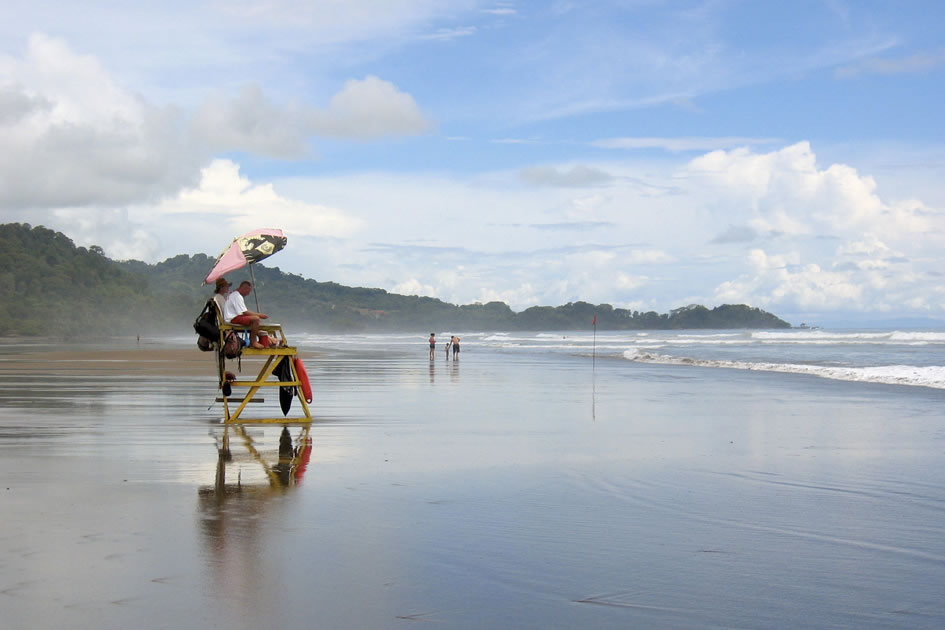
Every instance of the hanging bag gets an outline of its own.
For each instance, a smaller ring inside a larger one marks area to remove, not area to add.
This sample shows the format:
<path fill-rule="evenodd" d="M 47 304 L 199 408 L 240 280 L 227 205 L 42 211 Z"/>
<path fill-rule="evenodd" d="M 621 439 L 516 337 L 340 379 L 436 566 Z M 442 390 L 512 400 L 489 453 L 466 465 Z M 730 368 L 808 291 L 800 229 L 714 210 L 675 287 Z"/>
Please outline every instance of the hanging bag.
<path fill-rule="evenodd" d="M 197 318 L 194 323 L 194 330 L 199 335 L 213 341 L 219 339 L 220 333 L 219 329 L 216 323 L 216 313 L 215 306 L 212 300 L 209 300 Z"/>
<path fill-rule="evenodd" d="M 240 357 L 243 346 L 242 340 L 236 331 L 232 330 L 228 331 L 224 340 L 223 351 L 224 356 L 229 359 L 234 359 Z"/>

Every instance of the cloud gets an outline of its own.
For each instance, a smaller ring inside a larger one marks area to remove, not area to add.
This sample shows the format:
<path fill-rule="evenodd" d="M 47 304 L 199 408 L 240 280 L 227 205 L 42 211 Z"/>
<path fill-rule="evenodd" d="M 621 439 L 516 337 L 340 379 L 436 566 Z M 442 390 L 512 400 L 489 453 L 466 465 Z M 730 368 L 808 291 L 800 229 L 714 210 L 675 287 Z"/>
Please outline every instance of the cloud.
<path fill-rule="evenodd" d="M 824 271 L 816 264 L 799 265 L 799 256 L 794 253 L 786 255 L 770 255 L 759 248 L 749 252 L 748 260 L 754 272 L 753 276 L 744 276 L 740 280 L 722 282 L 716 289 L 714 297 L 717 301 L 725 303 L 748 303 L 764 306 L 789 304 L 794 308 L 804 309 L 837 310 L 844 308 L 859 310 L 863 305 L 864 286 L 854 280 L 851 272 Z"/>
<path fill-rule="evenodd" d="M 562 170 L 552 167 L 533 167 L 522 169 L 520 173 L 521 179 L 530 184 L 537 186 L 568 187 L 590 187 L 610 184 L 614 180 L 613 176 L 600 169 L 581 165 L 576 165 L 567 170 Z"/>
<path fill-rule="evenodd" d="M 39 34 L 31 36 L 23 59 L 0 56 L 0 170 L 0 208 L 116 207 L 174 196 L 180 189 L 197 184 L 200 169 L 215 151 L 244 151 L 278 158 L 295 158 L 306 154 L 311 135 L 364 140 L 387 136 L 424 133 L 432 127 L 409 94 L 402 92 L 391 83 L 374 76 L 348 81 L 324 109 L 293 103 L 278 106 L 267 97 L 259 86 L 249 84 L 230 101 L 218 94 L 204 102 L 192 115 L 180 108 L 155 106 L 119 87 L 95 57 L 74 53 L 64 41 Z"/>
<path fill-rule="evenodd" d="M 691 161 L 685 178 L 708 207 L 728 208 L 728 218 L 741 217 L 741 221 L 711 241 L 717 245 L 746 242 L 751 234 L 779 233 L 780 238 L 767 249 L 752 249 L 737 277 L 717 284 L 714 299 L 729 301 L 737 300 L 780 308 L 865 311 L 897 308 L 899 304 L 923 304 L 926 309 L 945 307 L 930 300 L 925 270 L 937 266 L 938 252 L 945 243 L 945 214 L 933 211 L 917 200 L 890 202 L 880 197 L 875 180 L 842 163 L 819 167 L 809 143 L 800 143 L 765 154 L 755 154 L 746 149 L 713 152 Z"/>
<path fill-rule="evenodd" d="M 258 85 L 246 85 L 233 100 L 217 95 L 203 103 L 194 116 L 193 129 L 214 151 L 242 150 L 279 158 L 297 158 L 305 154 L 309 134 L 305 124 L 305 113 L 292 103 L 282 108 L 271 102 Z"/>
<path fill-rule="evenodd" d="M 945 49 L 932 52 L 923 52 L 905 57 L 895 58 L 875 58 L 867 59 L 851 65 L 847 65 L 836 69 L 834 74 L 839 79 L 850 79 L 866 74 L 873 74 L 892 75 L 924 72 L 945 65 Z"/>
<path fill-rule="evenodd" d="M 495 301 L 499 302 L 503 302 L 519 310 L 542 303 L 543 299 L 541 295 L 532 284 L 526 282 L 517 286 L 505 289 L 498 289 L 490 287 L 482 287 L 479 289 L 477 301 L 481 303 L 487 303 Z"/>
<path fill-rule="evenodd" d="M 748 209 L 752 228 L 760 232 L 775 232 L 791 235 L 829 234 L 833 232 L 852 232 L 858 237 L 863 233 L 885 234 L 887 238 L 900 239 L 931 230 L 933 213 L 920 202 L 914 200 L 894 203 L 884 202 L 877 193 L 877 186 L 873 177 L 860 175 L 853 167 L 843 164 L 833 164 L 824 169 L 817 168 L 816 158 L 808 142 L 801 142 L 770 153 L 756 154 L 746 149 L 712 152 L 690 161 L 686 176 L 699 181 L 707 198 Z"/>
<path fill-rule="evenodd" d="M 423 134 L 434 126 L 424 116 L 411 96 L 399 90 L 391 83 L 373 75 L 361 80 L 348 80 L 340 91 L 332 96 L 328 107 L 323 109 L 292 103 L 279 106 L 270 101 L 257 85 L 246 85 L 234 99 L 227 100 L 219 96 L 205 103 L 195 117 L 193 129 L 217 151 L 241 150 L 284 159 L 303 157 L 307 153 L 311 136 L 367 140 L 390 136 Z"/>
<path fill-rule="evenodd" d="M 368 76 L 362 80 L 353 79 L 346 82 L 342 90 L 333 96 L 327 110 L 311 112 L 309 120 L 311 130 L 322 136 L 368 139 L 394 135 L 414 135 L 428 132 L 432 127 L 432 123 L 426 119 L 411 96 L 399 90 L 391 83 L 374 76 Z"/>
<path fill-rule="evenodd" d="M 96 204 L 114 205 L 163 196 L 195 181 L 196 168 L 206 155 L 179 132 L 183 120 L 177 110 L 156 108 L 119 88 L 94 57 L 77 55 L 63 41 L 40 35 L 30 37 L 25 58 L 0 57 L 0 77 L 6 78 L 0 86 L 0 146 L 0 207 L 48 208 L 90 206 Z"/>
<path fill-rule="evenodd" d="M 755 230 L 748 226 L 738 226 L 730 225 L 727 229 L 709 241 L 716 244 L 739 243 L 750 242 L 757 239 L 759 235 Z"/>
<path fill-rule="evenodd" d="M 363 222 L 335 208 L 293 200 L 278 194 L 272 184 L 253 185 L 247 178 L 240 175 L 238 165 L 228 160 L 214 160 L 209 166 L 201 170 L 201 181 L 198 187 L 183 190 L 173 199 L 167 200 L 147 211 L 165 215 L 174 215 L 178 219 L 183 215 L 201 216 L 216 215 L 219 229 L 240 233 L 261 227 L 277 227 L 297 236 L 326 237 L 350 237 L 362 227 Z"/>
<path fill-rule="evenodd" d="M 632 150 L 641 149 L 661 149 L 672 152 L 707 151 L 745 146 L 766 145 L 778 142 L 777 138 L 725 137 L 620 137 L 616 138 L 601 139 L 591 142 L 591 145 L 599 148 Z"/>
<path fill-rule="evenodd" d="M 16 125 L 26 121 L 34 114 L 41 115 L 48 112 L 52 109 L 52 103 L 40 95 L 32 95 L 20 85 L 0 85 L 0 127 Z"/>
<path fill-rule="evenodd" d="M 421 296 L 436 297 L 436 291 L 434 287 L 430 285 L 422 283 L 415 278 L 411 278 L 395 285 L 391 288 L 391 292 L 402 295 L 415 296 Z"/>
<path fill-rule="evenodd" d="M 648 250 L 633 249 L 624 260 L 630 264 L 667 264 L 675 262 L 676 258 L 665 251 L 652 249 Z"/>
<path fill-rule="evenodd" d="M 348 212 L 322 204 L 308 203 L 280 195 L 272 183 L 254 183 L 240 173 L 238 165 L 228 160 L 216 160 L 201 170 L 198 184 L 157 202 L 132 204 L 118 208 L 99 207 L 62 208 L 39 212 L 33 211 L 26 216 L 9 215 L 3 218 L 27 221 L 64 232 L 80 246 L 100 245 L 109 257 L 117 259 L 135 259 L 153 262 L 182 253 L 207 253 L 215 255 L 231 238 L 256 228 L 271 227 L 283 229 L 297 248 L 307 239 L 315 240 L 320 253 L 330 252 L 341 257 L 346 256 L 332 240 L 352 238 L 365 227 L 362 220 Z"/>
<path fill-rule="evenodd" d="M 467 37 L 476 34 L 477 30 L 476 26 L 463 26 L 465 27 L 441 28 L 436 30 L 435 32 L 419 36 L 419 39 L 426 40 L 447 41 L 462 37 Z"/>
<path fill-rule="evenodd" d="M 567 222 L 543 224 L 530 224 L 530 227 L 540 230 L 559 231 L 584 231 L 602 228 L 610 228 L 615 227 L 615 223 L 600 221 L 584 221 L 582 222 Z"/>
<path fill-rule="evenodd" d="M 483 9 L 482 12 L 487 14 L 505 16 L 511 15 L 515 15 L 518 13 L 514 8 L 505 6 L 507 7 L 499 7 L 488 9 Z"/>
<path fill-rule="evenodd" d="M 616 277 L 615 288 L 625 291 L 633 291 L 648 285 L 649 279 L 645 276 L 635 276 L 627 273 L 619 272 Z"/>
<path fill-rule="evenodd" d="M 509 138 L 499 138 L 490 140 L 491 143 L 496 144 L 525 144 L 523 145 L 532 144 L 538 144 L 540 141 L 533 139 Z"/>
<path fill-rule="evenodd" d="M 136 220 L 128 210 L 115 208 L 62 208 L 35 216 L 34 220 L 40 219 L 44 225 L 65 233 L 79 246 L 97 245 L 102 247 L 106 255 L 117 260 L 137 259 L 142 260 L 153 260 L 161 249 L 161 240 L 154 230 Z"/>
<path fill-rule="evenodd" d="M 606 206 L 609 200 L 605 195 L 598 194 L 588 196 L 569 199 L 566 215 L 570 218 L 576 218 L 585 221 L 595 216 L 600 209 Z"/>

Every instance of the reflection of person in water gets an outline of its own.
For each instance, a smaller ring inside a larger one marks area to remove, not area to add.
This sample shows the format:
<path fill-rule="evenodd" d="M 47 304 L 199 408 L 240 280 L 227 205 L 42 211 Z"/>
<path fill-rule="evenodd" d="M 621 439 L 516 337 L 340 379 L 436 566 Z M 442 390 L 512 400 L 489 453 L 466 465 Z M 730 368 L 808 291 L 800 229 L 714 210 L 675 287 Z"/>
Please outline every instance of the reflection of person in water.
<path fill-rule="evenodd" d="M 290 485 L 293 459 L 295 454 L 293 447 L 293 442 L 287 426 L 285 426 L 280 434 L 279 447 L 279 456 L 278 463 L 271 468 L 277 476 L 281 485 L 286 486 Z"/>

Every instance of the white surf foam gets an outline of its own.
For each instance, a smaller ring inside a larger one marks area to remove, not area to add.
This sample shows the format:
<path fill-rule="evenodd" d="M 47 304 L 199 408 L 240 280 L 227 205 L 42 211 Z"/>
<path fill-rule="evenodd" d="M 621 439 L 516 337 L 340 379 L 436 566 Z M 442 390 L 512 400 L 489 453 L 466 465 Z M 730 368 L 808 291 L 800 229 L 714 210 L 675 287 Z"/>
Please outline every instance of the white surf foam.
<path fill-rule="evenodd" d="M 645 351 L 640 348 L 624 351 L 624 357 L 632 361 L 672 365 L 681 365 L 804 374 L 837 380 L 916 386 L 945 389 L 945 366 L 920 366 L 898 365 L 862 367 L 844 367 L 797 364 L 696 359 L 683 357 L 674 357 Z"/>
<path fill-rule="evenodd" d="M 804 331 L 759 331 L 751 333 L 751 339 L 766 343 L 827 344 L 859 344 L 868 343 L 913 345 L 935 343 L 945 344 L 945 332 L 905 332 L 899 331 L 877 332 L 842 332 L 818 330 Z"/>

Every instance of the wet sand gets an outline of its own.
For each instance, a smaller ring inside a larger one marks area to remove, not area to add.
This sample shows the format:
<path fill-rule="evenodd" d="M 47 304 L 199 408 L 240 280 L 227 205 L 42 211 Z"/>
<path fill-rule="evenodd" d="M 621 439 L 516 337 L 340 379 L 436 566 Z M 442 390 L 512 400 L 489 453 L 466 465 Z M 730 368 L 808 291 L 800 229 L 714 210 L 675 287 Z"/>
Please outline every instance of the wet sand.
<path fill-rule="evenodd" d="M 102 375 L 109 374 L 145 376 L 157 375 L 204 376 L 213 372 L 215 361 L 213 353 L 205 353 L 189 349 L 145 346 L 145 348 L 101 350 L 97 349 L 81 350 L 43 351 L 2 355 L 0 362 L 16 363 L 17 369 L 24 372 L 66 375 Z"/>
<path fill-rule="evenodd" d="M 49 353 L 4 354 L 0 359 L 0 606 L 6 627 L 318 627 L 397 628 L 427 621 L 448 628 L 942 627 L 945 623 L 945 394 L 936 391 L 821 381 L 804 377 L 598 361 L 592 371 L 582 358 L 487 355 L 465 348 L 461 361 L 429 360 L 421 343 L 415 356 L 382 348 L 358 357 L 310 347 L 304 356 L 315 388 L 314 423 L 307 435 L 301 426 L 223 428 L 211 355 L 174 346 Z"/>

